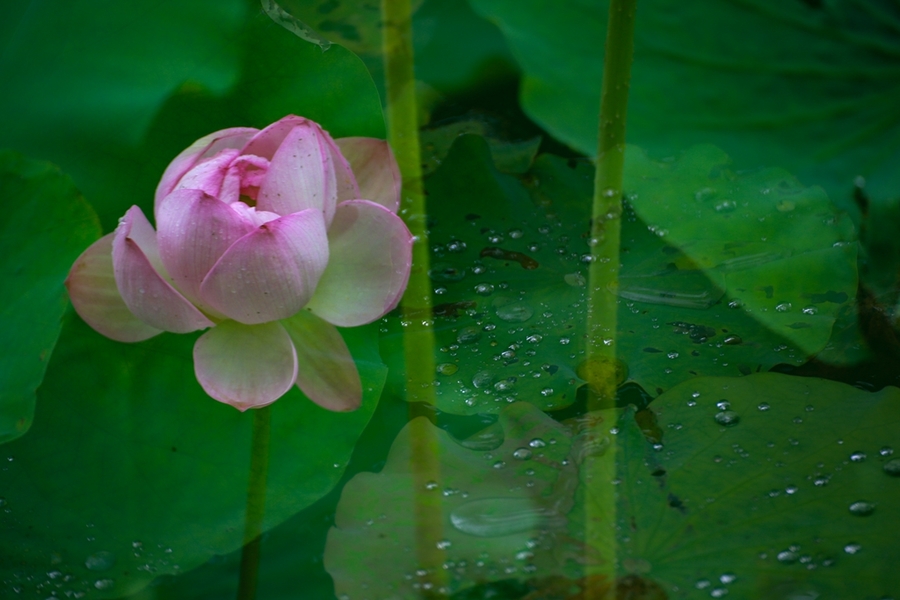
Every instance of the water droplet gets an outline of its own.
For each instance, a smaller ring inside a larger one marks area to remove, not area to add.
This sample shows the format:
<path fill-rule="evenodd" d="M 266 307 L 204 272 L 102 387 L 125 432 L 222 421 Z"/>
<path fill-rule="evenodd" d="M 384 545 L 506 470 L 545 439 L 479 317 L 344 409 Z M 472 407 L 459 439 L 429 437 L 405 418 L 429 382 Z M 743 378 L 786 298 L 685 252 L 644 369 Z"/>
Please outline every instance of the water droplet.
<path fill-rule="evenodd" d="M 861 462 L 865 460 L 867 455 L 864 452 L 858 451 L 851 453 L 849 458 L 853 462 Z"/>
<path fill-rule="evenodd" d="M 894 451 L 891 447 L 887 446 L 883 446 L 879 451 L 880 456 L 888 456 L 892 455 Z"/>
<path fill-rule="evenodd" d="M 731 212 L 735 210 L 737 206 L 736 202 L 732 200 L 725 200 L 715 205 L 715 210 L 718 212 Z"/>
<path fill-rule="evenodd" d="M 100 551 L 87 557 L 85 564 L 86 568 L 93 571 L 105 571 L 111 569 L 116 563 L 116 559 L 115 555 L 107 551 Z"/>
<path fill-rule="evenodd" d="M 708 588 L 711 584 L 710 580 L 704 579 L 699 579 L 695 584 L 695 588 L 698 589 L 704 589 Z"/>
<path fill-rule="evenodd" d="M 785 492 L 789 495 L 793 495 L 797 492 L 799 488 L 798 487 L 794 485 L 790 485 L 785 488 Z"/>
<path fill-rule="evenodd" d="M 438 488 L 438 483 L 435 481 L 429 481 L 424 485 L 425 489 L 430 491 L 434 490 Z"/>
<path fill-rule="evenodd" d="M 102 579 L 95 581 L 94 586 L 97 589 L 102 591 L 105 590 L 109 590 L 113 588 L 115 584 L 114 580 L 110 579 Z"/>
<path fill-rule="evenodd" d="M 852 555 L 858 553 L 862 548 L 861 544 L 855 543 L 849 543 L 844 546 L 844 552 Z"/>
<path fill-rule="evenodd" d="M 511 229 L 508 233 L 511 239 L 518 239 L 522 237 L 523 235 L 523 231 L 519 229 Z"/>
<path fill-rule="evenodd" d="M 740 345 L 743 341 L 741 337 L 736 335 L 729 335 L 724 338 L 723 343 L 725 345 Z"/>
<path fill-rule="evenodd" d="M 517 449 L 513 452 L 513 457 L 519 460 L 529 460 L 532 456 L 532 451 L 526 448 L 522 447 Z"/>
<path fill-rule="evenodd" d="M 494 380 L 494 375 L 489 371 L 480 371 L 474 375 L 472 381 L 473 385 L 477 388 L 486 388 L 491 386 Z"/>
<path fill-rule="evenodd" d="M 742 300 L 738 299 L 734 299 L 730 301 L 729 300 L 728 307 L 734 309 L 738 309 L 743 307 L 743 303 Z"/>
<path fill-rule="evenodd" d="M 726 410 L 730 409 L 731 405 L 729 401 L 725 400 L 723 400 L 716 403 L 717 408 L 723 411 Z"/>
<path fill-rule="evenodd" d="M 728 588 L 715 588 L 710 591 L 710 596 L 714 598 L 719 598 L 723 597 L 728 594 Z"/>
<path fill-rule="evenodd" d="M 577 273 L 571 273 L 564 275 L 564 279 L 565 283 L 573 287 L 582 287 L 586 285 L 586 280 L 581 273 L 575 272 Z"/>
<path fill-rule="evenodd" d="M 699 190 L 694 194 L 696 201 L 701 202 L 709 200 L 713 198 L 717 195 L 717 191 L 714 188 L 706 187 Z"/>
<path fill-rule="evenodd" d="M 451 239 L 447 244 L 446 248 L 448 252 L 457 253 L 463 252 L 466 248 L 466 243 L 462 241 L 455 239 Z"/>
<path fill-rule="evenodd" d="M 437 542 L 436 543 L 436 547 L 439 549 L 445 549 L 449 548 L 452 544 L 449 540 L 444 539 Z"/>
<path fill-rule="evenodd" d="M 778 561 L 785 564 L 789 564 L 795 562 L 798 558 L 797 553 L 791 550 L 785 550 L 778 553 L 776 557 Z"/>
<path fill-rule="evenodd" d="M 507 322 L 513 322 L 515 323 L 528 321 L 534 315 L 534 309 L 529 305 L 523 301 L 517 301 L 504 304 L 496 308 L 496 313 L 499 318 Z"/>
<path fill-rule="evenodd" d="M 548 388 L 543 388 L 540 392 L 541 396 L 547 397 L 552 396 L 554 392 L 553 388 L 547 387 Z"/>
<path fill-rule="evenodd" d="M 857 501 L 852 503 L 849 507 L 849 511 L 854 515 L 859 516 L 866 516 L 870 515 L 874 512 L 875 508 L 875 504 L 865 501 Z"/>
<path fill-rule="evenodd" d="M 515 386 L 515 379 L 511 378 L 496 382 L 493 387 L 495 391 L 502 392 L 507 392 L 512 390 Z"/>
<path fill-rule="evenodd" d="M 807 306 L 802 309 L 802 313 L 808 315 L 814 315 L 818 312 L 818 308 L 814 306 Z"/>
<path fill-rule="evenodd" d="M 457 335 L 457 343 L 462 344 L 470 344 L 479 340 L 482 334 L 480 328 L 473 326 L 465 327 L 460 330 Z"/>
<path fill-rule="evenodd" d="M 896 477 L 900 477 L 900 459 L 893 459 L 883 464 L 883 471 L 887 474 Z"/>
<path fill-rule="evenodd" d="M 479 537 L 499 537 L 543 527 L 549 523 L 564 522 L 558 514 L 546 508 L 538 507 L 530 498 L 489 498 L 471 501 L 457 507 L 450 514 L 451 524 L 460 532 Z"/>
<path fill-rule="evenodd" d="M 561 337 L 559 343 L 562 345 L 567 345 L 571 342 L 570 338 L 566 337 Z"/>
<path fill-rule="evenodd" d="M 717 423 L 723 426 L 728 427 L 738 424 L 740 420 L 740 416 L 734 411 L 729 410 L 725 410 L 716 414 L 714 418 Z"/>
<path fill-rule="evenodd" d="M 769 404 L 765 402 L 761 402 L 757 407 L 759 411 L 767 411 L 771 408 Z"/>
<path fill-rule="evenodd" d="M 529 335 L 526 339 L 527 342 L 532 343 L 539 343 L 544 338 L 539 334 L 532 334 L 534 335 Z"/>
<path fill-rule="evenodd" d="M 543 439 L 539 438 L 534 438 L 529 442 L 529 446 L 533 448 L 538 448 L 545 447 L 546 443 Z"/>
<path fill-rule="evenodd" d="M 735 574 L 731 573 L 723 573 L 719 578 L 720 582 L 727 585 L 733 583 L 737 578 Z"/>
<path fill-rule="evenodd" d="M 501 461 L 499 460 L 495 462 L 494 462 L 492 466 L 493 468 L 498 469 L 504 468 L 506 465 L 505 461 Z"/>
<path fill-rule="evenodd" d="M 792 304 L 789 302 L 783 302 L 776 305 L 775 310 L 778 312 L 788 312 L 792 309 Z"/>
<path fill-rule="evenodd" d="M 455 374 L 458 370 L 458 366 L 453 363 L 442 363 L 437 366 L 437 372 L 442 375 L 451 375 Z"/>
<path fill-rule="evenodd" d="M 488 296 L 493 293 L 495 288 L 493 284 L 487 283 L 480 283 L 475 286 L 474 291 L 477 294 L 483 296 Z"/>

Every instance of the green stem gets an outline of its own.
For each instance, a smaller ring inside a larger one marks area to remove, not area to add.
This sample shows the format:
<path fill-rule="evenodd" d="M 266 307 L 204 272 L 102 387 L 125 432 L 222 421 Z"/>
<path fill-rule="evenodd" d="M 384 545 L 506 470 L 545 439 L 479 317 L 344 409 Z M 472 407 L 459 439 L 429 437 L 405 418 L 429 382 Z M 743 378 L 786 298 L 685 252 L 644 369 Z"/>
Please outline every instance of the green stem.
<path fill-rule="evenodd" d="M 402 183 L 401 214 L 414 237 L 412 269 L 407 289 L 401 303 L 404 327 L 404 347 L 408 401 L 435 404 L 433 383 L 436 370 L 434 355 L 435 340 L 432 325 L 432 289 L 429 277 L 429 248 L 426 224 L 426 211 L 418 132 L 418 118 L 413 55 L 410 0 L 382 0 L 383 41 L 386 81 L 388 136 L 400 168 Z M 431 590 L 424 595 L 431 596 L 445 585 L 446 575 L 442 566 L 446 559 L 445 552 L 438 544 L 443 537 L 443 518 L 440 494 L 431 490 L 431 483 L 440 481 L 438 440 L 432 428 L 425 428 L 424 435 L 413 437 L 410 468 L 413 476 L 416 532 L 416 552 L 418 564 L 427 571 Z"/>
<path fill-rule="evenodd" d="M 610 4 L 601 99 L 597 166 L 594 185 L 591 237 L 592 255 L 589 271 L 589 295 L 587 333 L 588 378 L 599 406 L 610 406 L 614 399 L 617 380 L 616 368 L 617 287 L 618 283 L 621 205 L 625 151 L 625 134 L 627 107 L 633 51 L 633 37 L 636 0 L 611 0 Z"/>
<path fill-rule="evenodd" d="M 244 534 L 244 543 L 241 558 L 237 600 L 253 600 L 256 596 L 259 569 L 261 540 L 265 508 L 266 485 L 269 455 L 270 427 L 270 407 L 267 406 L 253 411 L 253 425 L 251 447 L 251 455 Z"/>
<path fill-rule="evenodd" d="M 614 407 L 618 380 L 617 341 L 617 292 L 618 285 L 627 105 L 633 55 L 634 24 L 637 0 L 610 0 L 600 110 L 597 165 L 594 186 L 591 235 L 592 256 L 589 271 L 586 368 L 582 370 L 592 392 L 589 396 L 588 410 Z M 605 559 L 596 572 L 606 584 L 586 588 L 584 598 L 592 600 L 616 597 L 617 550 L 616 537 L 617 517 L 615 487 L 611 482 L 616 478 L 616 442 L 609 430 L 615 423 L 615 413 L 609 410 L 604 416 L 611 420 L 599 422 L 597 436 L 608 435 L 614 439 L 604 454 L 591 464 L 589 472 L 583 473 L 586 497 L 585 538 Z"/>

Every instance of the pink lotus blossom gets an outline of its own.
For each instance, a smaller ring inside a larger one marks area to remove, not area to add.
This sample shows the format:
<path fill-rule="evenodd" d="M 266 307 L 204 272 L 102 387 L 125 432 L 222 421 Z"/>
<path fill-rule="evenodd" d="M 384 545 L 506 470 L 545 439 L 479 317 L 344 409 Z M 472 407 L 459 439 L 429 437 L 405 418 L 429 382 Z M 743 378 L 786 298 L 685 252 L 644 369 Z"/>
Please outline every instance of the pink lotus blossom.
<path fill-rule="evenodd" d="M 312 401 L 332 411 L 354 410 L 361 404 L 362 390 L 357 368 L 336 326 L 351 327 L 375 321 L 396 306 L 406 286 L 411 266 L 412 236 L 398 215 L 400 183 L 398 167 L 386 142 L 369 138 L 332 139 L 316 122 L 289 115 L 263 129 L 233 128 L 210 134 L 183 151 L 169 164 L 156 190 L 154 212 L 156 231 L 137 205 L 127 211 L 116 230 L 95 242 L 75 261 L 66 282 L 75 309 L 86 322 L 103 335 L 122 342 L 140 342 L 164 331 L 183 333 L 209 328 L 196 342 L 193 353 L 196 377 L 209 396 L 242 410 L 270 405 L 296 384 Z"/>

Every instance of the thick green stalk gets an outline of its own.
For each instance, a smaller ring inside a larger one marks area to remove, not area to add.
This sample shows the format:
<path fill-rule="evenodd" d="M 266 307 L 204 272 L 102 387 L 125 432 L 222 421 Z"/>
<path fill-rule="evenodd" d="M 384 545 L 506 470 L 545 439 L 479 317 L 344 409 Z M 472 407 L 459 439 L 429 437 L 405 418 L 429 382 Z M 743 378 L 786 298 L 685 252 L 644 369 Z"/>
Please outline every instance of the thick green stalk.
<path fill-rule="evenodd" d="M 256 595 L 260 559 L 261 539 L 265 509 L 266 488 L 269 454 L 270 428 L 270 407 L 267 406 L 253 411 L 253 425 L 251 445 L 251 455 L 244 534 L 244 544 L 241 557 L 237 600 L 253 600 Z"/>
<path fill-rule="evenodd" d="M 626 116 L 633 55 L 634 22 L 637 0 L 610 0 L 600 111 L 597 164 L 594 187 L 591 234 L 592 259 L 589 270 L 589 288 L 585 367 L 583 375 L 588 381 L 592 392 L 589 396 L 589 410 L 614 407 L 618 378 L 616 348 L 617 300 L 625 147 Z M 586 510 L 585 535 L 606 559 L 599 569 L 608 585 L 609 589 L 589 588 L 585 594 L 585 599 L 615 598 L 617 561 L 615 488 L 611 481 L 616 478 L 616 444 L 613 439 L 606 452 L 593 466 L 592 472 L 583 474 L 586 484 L 585 494 L 591 498 Z M 598 423 L 597 436 L 605 436 L 614 423 L 609 420 Z"/>
<path fill-rule="evenodd" d="M 432 290 L 429 276 L 429 250 L 418 131 L 418 115 L 415 85 L 410 0 L 382 0 L 383 40 L 387 102 L 388 137 L 399 165 L 402 179 L 401 214 L 414 237 L 412 269 L 407 289 L 401 303 L 404 327 L 404 345 L 407 385 L 407 400 L 435 404 L 433 383 L 435 374 L 434 348 L 435 344 L 432 326 Z M 433 491 L 433 483 L 439 482 L 439 446 L 433 430 L 427 428 L 426 434 L 412 438 L 411 467 L 415 489 L 416 550 L 419 567 L 428 571 L 426 597 L 443 587 L 445 551 L 438 546 L 443 537 L 443 518 L 440 494 Z"/>
<path fill-rule="evenodd" d="M 587 349 L 589 378 L 598 406 L 611 405 L 615 397 L 616 379 L 616 349 L 617 297 L 623 176 L 625 152 L 625 127 L 633 48 L 633 37 L 636 0 L 611 0 L 610 4 L 600 111 L 597 167 L 595 176 L 591 233 L 592 259 L 589 270 L 589 293 Z"/>

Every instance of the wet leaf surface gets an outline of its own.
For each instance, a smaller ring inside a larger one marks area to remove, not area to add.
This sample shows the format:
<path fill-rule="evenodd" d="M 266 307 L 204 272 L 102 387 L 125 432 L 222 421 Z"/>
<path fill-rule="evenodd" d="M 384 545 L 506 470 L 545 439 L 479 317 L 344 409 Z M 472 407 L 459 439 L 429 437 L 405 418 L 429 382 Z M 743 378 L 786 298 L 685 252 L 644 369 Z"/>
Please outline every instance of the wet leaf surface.
<path fill-rule="evenodd" d="M 839 219 L 820 190 L 802 188 L 781 171 L 736 175 L 720 151 L 701 146 L 678 161 L 662 164 L 647 160 L 637 148 L 629 154 L 627 208 L 623 216 L 618 347 L 621 381 L 635 381 L 654 396 L 684 380 L 703 375 L 743 375 L 764 371 L 779 363 L 799 365 L 827 345 L 838 312 L 852 303 L 856 288 L 855 247 L 851 227 Z M 528 173 L 518 178 L 495 170 L 488 147 L 482 139 L 471 135 L 458 138 L 438 171 L 426 181 L 430 204 L 431 278 L 434 286 L 438 409 L 457 414 L 495 412 L 510 401 L 525 400 L 548 411 L 571 405 L 584 381 L 582 328 L 585 320 L 585 294 L 590 256 L 587 213 L 594 173 L 587 163 L 541 155 Z M 716 208 L 696 203 L 695 189 L 709 189 L 710 172 L 717 172 L 715 183 L 739 207 L 708 228 L 700 218 Z M 401 389 L 401 319 L 390 318 L 383 346 L 391 371 L 390 389 Z M 777 208 L 784 199 L 764 193 L 784 182 L 794 208 L 786 216 Z M 680 211 L 701 211 L 688 220 Z M 658 222 L 674 223 L 664 231 Z"/>
<path fill-rule="evenodd" d="M 416 598 L 427 573 L 416 574 L 415 523 L 411 517 L 414 494 L 443 493 L 443 519 L 449 591 L 459 598 L 487 598 L 503 589 L 509 598 L 582 597 L 578 589 L 608 590 L 598 570 L 612 555 L 612 538 L 602 532 L 614 530 L 618 588 L 636 598 L 697 598 L 731 596 L 753 598 L 884 597 L 897 582 L 889 567 L 899 554 L 886 530 L 894 530 L 894 516 L 900 507 L 900 466 L 894 450 L 900 446 L 900 389 L 891 388 L 872 394 L 830 381 L 760 373 L 742 378 L 700 378 L 674 387 L 651 404 L 662 439 L 648 440 L 633 410 L 590 413 L 565 424 L 555 423 L 525 402 L 504 407 L 497 426 L 460 444 L 422 420 L 413 421 L 395 441 L 387 466 L 380 474 L 358 474 L 345 488 L 327 546 L 326 563 L 339 591 L 353 597 Z M 410 437 L 430 435 L 440 439 L 440 478 L 432 489 L 414 490 L 409 469 Z M 616 529 L 608 529 L 608 510 L 594 501 L 596 491 L 613 484 L 617 493 Z M 547 507 L 569 506 L 558 494 L 573 494 L 575 504 L 564 523 L 547 517 Z M 540 527 L 504 530 L 526 511 Z M 490 512 L 487 499 L 506 497 L 505 510 Z M 497 527 L 461 527 L 460 515 Z M 502 445 L 490 448 L 471 447 L 487 437 Z M 557 444 L 533 447 L 534 439 Z M 530 453 L 525 460 L 514 457 L 523 449 Z M 617 469 L 609 468 L 614 453 Z"/>
<path fill-rule="evenodd" d="M 242 413 L 207 397 L 192 374 L 191 347 L 196 336 L 163 335 L 140 344 L 121 344 L 100 337 L 73 315 L 64 329 L 38 397 L 37 413 L 31 434 L 3 446 L 0 484 L 3 494 L 0 522 L 4 535 L 0 556 L 0 595 L 13 595 L 18 589 L 25 598 L 88 593 L 90 598 L 116 598 L 138 591 L 159 576 L 183 573 L 242 546 L 253 412 Z M 353 413 L 332 413 L 320 408 L 294 389 L 273 405 L 265 528 L 270 529 L 329 492 L 342 475 L 358 438 L 374 411 L 385 374 L 375 343 L 376 330 L 372 326 L 344 332 L 364 382 L 363 406 Z"/>

